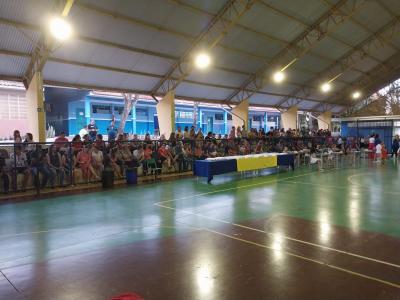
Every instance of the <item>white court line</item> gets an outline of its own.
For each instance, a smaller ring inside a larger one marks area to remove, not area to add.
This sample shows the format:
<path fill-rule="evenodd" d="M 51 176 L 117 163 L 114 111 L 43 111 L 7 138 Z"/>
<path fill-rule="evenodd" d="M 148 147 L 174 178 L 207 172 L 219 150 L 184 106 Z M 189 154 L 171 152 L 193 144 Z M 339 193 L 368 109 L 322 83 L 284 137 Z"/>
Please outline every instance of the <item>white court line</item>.
<path fill-rule="evenodd" d="M 323 188 L 328 188 L 341 189 L 346 190 L 350 188 L 346 186 L 339 186 L 320 184 L 312 183 L 308 182 L 294 181 L 284 181 L 284 183 L 291 183 L 298 184 L 309 185 L 318 187 Z M 396 195 L 400 195 L 400 192 L 392 192 L 384 190 L 380 190 L 381 193 Z M 372 188 L 367 186 L 363 186 L 358 184 L 354 184 L 353 182 L 354 185 L 368 189 L 372 190 Z M 352 183 L 351 181 L 348 182 Z"/>
<path fill-rule="evenodd" d="M 400 289 L 400 285 L 399 284 L 387 281 L 371 276 L 356 272 L 343 268 L 318 260 L 310 258 L 290 252 L 286 251 L 281 251 L 288 255 L 294 257 L 307 261 L 311 262 L 337 270 L 356 276 L 371 280 L 387 285 Z M 223 233 L 209 229 L 203 228 L 203 230 L 222 236 L 235 240 L 245 243 L 256 246 L 271 250 L 276 250 L 275 248 L 262 244 L 243 239 Z"/>
<path fill-rule="evenodd" d="M 279 237 L 292 241 L 303 244 L 339 253 L 366 260 L 371 261 L 382 264 L 397 268 L 400 268 L 400 265 L 399 265 L 385 261 L 380 260 L 369 257 L 338 249 L 318 244 L 310 242 L 305 241 L 284 235 L 279 235 Z M 181 209 L 178 209 L 160 204 L 156 202 L 154 205 L 161 207 L 179 212 L 183 212 L 188 215 L 192 215 L 207 219 L 226 224 L 229 224 L 234 226 L 243 228 L 254 231 L 259 232 L 272 236 L 278 236 L 277 234 L 269 232 L 259 229 L 250 227 L 235 223 L 224 220 L 211 217 Z"/>

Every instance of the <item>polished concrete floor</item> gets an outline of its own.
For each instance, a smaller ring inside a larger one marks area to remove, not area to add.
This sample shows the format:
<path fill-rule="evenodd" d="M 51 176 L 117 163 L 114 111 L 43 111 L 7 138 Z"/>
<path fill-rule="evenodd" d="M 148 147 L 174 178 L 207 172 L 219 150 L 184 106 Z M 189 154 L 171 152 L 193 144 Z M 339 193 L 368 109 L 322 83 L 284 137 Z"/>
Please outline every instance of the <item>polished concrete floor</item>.
<path fill-rule="evenodd" d="M 210 185 L 192 178 L 100 192 L 19 203 L 0 205 L 0 299 L 110 299 L 118 294 L 134 292 L 146 299 L 352 299 L 400 299 L 400 166 L 391 161 L 383 165 L 367 164 L 359 168 L 315 172 L 307 168 L 273 175 L 243 178 L 236 176 L 217 177 Z"/>

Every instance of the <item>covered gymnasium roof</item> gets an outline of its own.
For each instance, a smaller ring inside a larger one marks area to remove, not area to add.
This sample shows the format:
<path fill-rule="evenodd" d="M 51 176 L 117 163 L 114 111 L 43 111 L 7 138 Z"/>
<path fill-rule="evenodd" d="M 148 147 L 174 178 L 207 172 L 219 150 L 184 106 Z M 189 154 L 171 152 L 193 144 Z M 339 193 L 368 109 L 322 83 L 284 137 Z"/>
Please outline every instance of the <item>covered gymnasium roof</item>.
<path fill-rule="evenodd" d="M 1 0 L 0 5 L 0 79 L 22 80 L 28 78 L 33 65 L 37 66 L 38 54 L 46 58 L 42 68 L 45 84 L 141 93 L 162 96 L 168 89 L 165 83 L 173 80 L 177 98 L 235 104 L 249 97 L 251 105 L 269 106 L 284 109 L 295 104 L 302 110 L 339 112 L 356 101 L 350 98 L 351 91 L 360 90 L 366 96 L 399 76 L 400 58 L 400 0 L 369 1 L 365 0 L 136 0 L 75 0 L 67 18 L 74 28 L 74 35 L 70 40 L 52 45 L 52 51 L 47 53 L 43 48 L 49 16 L 61 11 L 66 1 L 42 0 Z M 206 70 L 192 69 L 188 63 L 196 52 L 205 48 L 212 58 L 212 66 Z M 288 79 L 280 84 L 273 83 L 271 75 L 278 69 L 284 69 Z M 332 80 L 333 90 L 329 93 L 323 94 L 319 88 L 321 83 Z"/>

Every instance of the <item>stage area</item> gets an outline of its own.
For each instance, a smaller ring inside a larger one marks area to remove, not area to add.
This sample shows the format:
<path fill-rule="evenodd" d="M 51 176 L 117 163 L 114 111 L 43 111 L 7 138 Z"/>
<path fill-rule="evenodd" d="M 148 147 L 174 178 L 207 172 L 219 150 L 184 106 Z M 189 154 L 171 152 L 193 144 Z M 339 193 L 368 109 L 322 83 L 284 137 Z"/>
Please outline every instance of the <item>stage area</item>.
<path fill-rule="evenodd" d="M 0 299 L 109 299 L 118 294 L 134 292 L 146 299 L 387 299 L 400 299 L 400 171 L 398 165 L 391 161 L 383 165 L 370 164 L 354 169 L 329 170 L 320 172 L 307 168 L 266 176 L 243 178 L 237 175 L 217 177 L 211 184 L 192 178 L 87 194 L 61 197 L 0 206 Z"/>

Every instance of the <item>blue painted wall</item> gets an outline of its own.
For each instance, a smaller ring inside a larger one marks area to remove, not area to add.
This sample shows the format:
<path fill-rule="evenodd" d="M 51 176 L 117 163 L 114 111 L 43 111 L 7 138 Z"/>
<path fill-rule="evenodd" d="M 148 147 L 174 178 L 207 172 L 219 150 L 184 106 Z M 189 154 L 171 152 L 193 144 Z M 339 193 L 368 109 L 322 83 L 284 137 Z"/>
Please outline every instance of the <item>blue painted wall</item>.
<path fill-rule="evenodd" d="M 94 119 L 101 135 L 107 134 L 107 128 L 111 120 L 113 113 L 116 121 L 116 126 L 118 126 L 120 116 L 118 108 L 123 108 L 123 99 L 117 98 L 90 95 L 88 90 L 87 92 L 71 97 L 68 102 L 68 94 L 64 97 L 66 100 L 64 108 L 65 114 L 62 121 L 57 123 L 57 128 L 56 133 L 58 134 L 60 130 L 65 130 L 70 135 L 77 134 L 84 125 L 87 125 L 90 119 Z M 156 104 L 138 100 L 135 110 L 128 118 L 125 128 L 125 132 L 132 133 L 143 134 L 147 133 L 154 134 L 154 120 L 156 113 Z M 207 125 L 208 118 L 212 118 L 212 131 L 218 134 L 227 134 L 231 127 L 232 121 L 226 119 L 224 110 L 218 108 L 199 106 L 197 119 L 198 121 L 196 127 L 201 126 L 203 132 L 207 133 Z M 193 124 L 193 107 L 181 105 L 176 105 L 176 113 L 175 120 L 177 129 L 179 125 L 183 130 L 185 126 L 191 127 Z M 249 118 L 253 118 L 253 116 L 259 116 L 261 120 L 265 120 L 265 113 L 257 111 L 249 111 Z M 265 122 L 257 122 L 251 121 L 252 127 L 258 129 L 263 125 L 264 129 L 268 129 Z M 94 111 L 93 106 L 107 106 L 107 111 L 104 112 Z M 221 121 L 215 118 L 216 113 L 222 116 Z M 280 116 L 280 113 L 268 113 L 268 116 L 272 115 Z M 69 91 L 66 89 L 58 89 L 62 91 Z M 49 114 L 50 118 L 54 118 Z"/>

